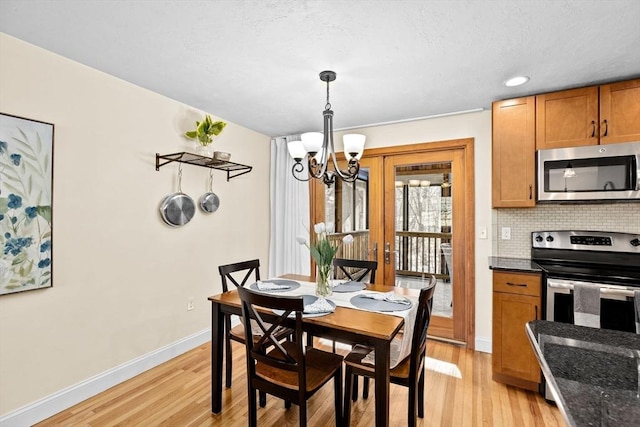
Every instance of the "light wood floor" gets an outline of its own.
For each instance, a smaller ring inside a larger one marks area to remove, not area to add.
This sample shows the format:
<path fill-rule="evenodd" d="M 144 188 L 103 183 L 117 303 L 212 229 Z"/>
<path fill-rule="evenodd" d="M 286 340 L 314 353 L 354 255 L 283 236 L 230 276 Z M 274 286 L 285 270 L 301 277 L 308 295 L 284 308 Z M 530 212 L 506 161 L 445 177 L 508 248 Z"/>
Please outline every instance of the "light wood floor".
<path fill-rule="evenodd" d="M 206 344 L 108 390 L 42 422 L 38 426 L 247 426 L 247 411 L 244 348 L 234 343 L 234 365 L 233 386 L 223 391 L 223 412 L 214 416 L 210 411 L 210 345 Z M 491 355 L 470 351 L 465 348 L 432 340 L 428 344 L 428 355 L 425 385 L 425 419 L 418 419 L 418 426 L 565 426 L 556 406 L 548 403 L 537 394 L 494 382 L 491 378 Z M 333 386 L 330 382 L 312 398 L 308 405 L 308 425 L 313 426 L 334 426 Z M 285 410 L 282 400 L 268 396 L 267 407 L 258 409 L 258 425 L 263 426 L 298 426 L 298 407 Z M 390 409 L 390 425 L 406 426 L 407 402 L 406 388 L 391 384 Z M 367 401 L 361 398 L 352 405 L 352 426 L 374 426 L 374 399 L 371 395 Z"/>

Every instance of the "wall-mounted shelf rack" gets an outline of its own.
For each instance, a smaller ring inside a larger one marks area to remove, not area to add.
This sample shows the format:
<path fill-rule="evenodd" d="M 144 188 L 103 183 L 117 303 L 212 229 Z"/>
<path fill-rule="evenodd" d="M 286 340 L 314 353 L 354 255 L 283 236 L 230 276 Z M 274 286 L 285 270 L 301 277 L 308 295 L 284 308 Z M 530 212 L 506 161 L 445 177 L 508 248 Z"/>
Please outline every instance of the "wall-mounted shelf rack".
<path fill-rule="evenodd" d="M 156 152 L 156 171 L 159 171 L 160 167 L 173 162 L 177 162 L 226 171 L 228 181 L 232 178 L 248 173 L 252 170 L 251 166 L 225 161 L 218 160 L 196 154 L 185 152 L 179 152 L 177 153 L 161 155 Z"/>

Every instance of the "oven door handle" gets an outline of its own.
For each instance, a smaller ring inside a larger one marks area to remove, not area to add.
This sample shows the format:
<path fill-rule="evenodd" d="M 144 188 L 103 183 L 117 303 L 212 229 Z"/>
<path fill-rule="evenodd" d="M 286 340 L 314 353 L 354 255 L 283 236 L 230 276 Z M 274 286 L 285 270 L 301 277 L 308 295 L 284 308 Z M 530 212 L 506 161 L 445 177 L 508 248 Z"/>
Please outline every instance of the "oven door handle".
<path fill-rule="evenodd" d="M 634 297 L 634 291 L 628 288 L 624 287 L 599 286 L 601 294 L 604 294 L 614 296 L 621 296 Z M 574 287 L 573 284 L 567 283 L 561 283 L 549 280 L 547 284 L 550 288 L 562 289 L 566 289 L 573 290 Z"/>

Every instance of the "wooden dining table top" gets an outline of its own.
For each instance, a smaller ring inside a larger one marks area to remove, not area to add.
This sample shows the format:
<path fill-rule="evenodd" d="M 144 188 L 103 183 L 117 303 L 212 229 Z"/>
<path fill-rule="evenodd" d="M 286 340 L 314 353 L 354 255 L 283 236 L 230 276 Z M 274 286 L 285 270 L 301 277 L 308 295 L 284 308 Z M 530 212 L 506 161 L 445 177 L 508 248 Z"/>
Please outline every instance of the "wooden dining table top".
<path fill-rule="evenodd" d="M 303 322 L 332 328 L 377 339 L 391 340 L 403 326 L 404 319 L 391 313 L 382 313 L 337 306 L 334 312 L 323 316 L 303 318 Z M 226 306 L 240 308 L 241 304 L 238 292 L 234 290 L 209 297 L 210 301 L 219 303 Z M 367 284 L 366 289 L 370 291 L 386 292 L 393 291 L 398 294 L 415 296 L 419 293 L 415 290 L 390 286 Z M 280 276 L 282 278 L 307 282 L 311 281 L 310 276 L 288 274 Z"/>

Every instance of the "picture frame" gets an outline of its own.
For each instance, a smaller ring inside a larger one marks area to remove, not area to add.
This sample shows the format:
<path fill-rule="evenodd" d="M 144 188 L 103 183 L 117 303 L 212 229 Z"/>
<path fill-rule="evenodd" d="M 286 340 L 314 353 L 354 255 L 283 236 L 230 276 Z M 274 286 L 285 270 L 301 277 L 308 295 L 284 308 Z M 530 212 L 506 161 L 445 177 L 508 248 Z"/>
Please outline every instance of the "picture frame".
<path fill-rule="evenodd" d="M 52 269 L 53 167 L 54 124 L 7 114 L 0 112 L 0 296 L 19 292 L 52 287 Z"/>

